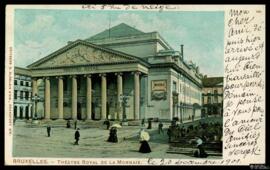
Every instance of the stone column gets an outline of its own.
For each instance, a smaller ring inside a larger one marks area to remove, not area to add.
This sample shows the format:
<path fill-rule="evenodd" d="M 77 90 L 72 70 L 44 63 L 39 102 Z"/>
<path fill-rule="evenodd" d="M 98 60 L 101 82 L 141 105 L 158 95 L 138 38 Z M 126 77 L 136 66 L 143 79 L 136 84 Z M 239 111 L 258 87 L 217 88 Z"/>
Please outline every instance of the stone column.
<path fill-rule="evenodd" d="M 26 117 L 26 107 L 25 106 L 21 107 L 23 108 L 23 119 L 27 118 Z"/>
<path fill-rule="evenodd" d="M 34 94 L 38 94 L 37 85 L 37 78 L 33 78 L 32 81 L 32 97 L 36 95 Z M 36 109 L 37 106 L 34 104 L 33 103 L 32 108 L 33 117 L 35 117 L 35 113 Z"/>
<path fill-rule="evenodd" d="M 56 78 L 58 78 L 58 117 L 59 119 L 63 119 L 63 77 L 61 76 Z"/>
<path fill-rule="evenodd" d="M 100 74 L 101 78 L 101 119 L 103 119 L 107 118 L 107 85 L 106 78 L 106 74 Z"/>
<path fill-rule="evenodd" d="M 17 119 L 20 118 L 20 107 L 21 106 L 17 105 L 17 114 L 16 112 L 17 116 Z"/>
<path fill-rule="evenodd" d="M 31 113 L 31 109 L 32 111 L 31 106 L 31 104 L 29 104 L 28 107 L 28 117 L 31 118 L 32 118 Z"/>
<path fill-rule="evenodd" d="M 134 72 L 134 119 L 137 120 L 139 119 L 140 105 L 140 77 L 139 79 L 140 72 Z"/>
<path fill-rule="evenodd" d="M 45 80 L 45 119 L 50 119 L 50 81 L 49 77 L 46 77 Z"/>
<path fill-rule="evenodd" d="M 87 107 L 87 119 L 90 120 L 91 120 L 92 116 L 92 84 L 91 75 L 86 75 L 87 81 L 87 97 L 86 95 L 87 99 L 86 103 Z"/>
<path fill-rule="evenodd" d="M 76 76 L 72 76 L 72 119 L 77 119 L 77 81 Z"/>
<path fill-rule="evenodd" d="M 122 75 L 124 74 L 120 73 L 116 73 L 117 77 L 117 120 L 120 120 L 122 117 L 123 112 L 120 100 L 120 96 L 123 95 L 123 88 Z"/>

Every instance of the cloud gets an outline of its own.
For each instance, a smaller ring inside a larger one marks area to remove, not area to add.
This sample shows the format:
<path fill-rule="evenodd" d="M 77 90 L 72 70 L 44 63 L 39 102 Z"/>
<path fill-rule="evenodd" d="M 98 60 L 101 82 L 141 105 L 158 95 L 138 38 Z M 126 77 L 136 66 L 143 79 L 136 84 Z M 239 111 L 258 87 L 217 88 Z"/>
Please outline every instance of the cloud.
<path fill-rule="evenodd" d="M 64 46 L 63 42 L 61 42 L 54 37 L 48 37 L 40 42 L 34 41 L 28 41 L 22 44 L 15 46 L 15 50 L 14 52 L 15 56 L 14 60 L 15 64 L 15 66 L 24 67 L 25 67 L 30 64 L 37 60 L 42 58 L 46 56 Z"/>
<path fill-rule="evenodd" d="M 76 18 L 69 19 L 68 21 L 70 24 L 71 25 L 76 28 L 83 31 L 84 32 L 89 32 L 89 34 L 95 34 L 102 31 L 103 30 L 107 28 L 109 19 L 109 16 L 104 14 L 97 14 L 93 15 L 89 14 L 90 15 L 80 17 L 80 19 Z"/>
<path fill-rule="evenodd" d="M 54 24 L 55 20 L 53 16 L 49 15 L 37 15 L 32 22 L 28 23 L 24 21 L 18 22 L 16 26 L 18 26 L 20 30 L 21 29 L 26 32 L 34 33 L 39 32 L 47 31 L 51 29 L 51 28 Z"/>
<path fill-rule="evenodd" d="M 64 46 L 69 41 L 88 38 L 109 28 L 109 21 L 111 17 L 111 27 L 115 26 L 121 23 L 125 23 L 144 32 L 149 32 L 158 31 L 167 42 L 176 50 L 180 49 L 180 44 L 184 44 L 185 56 L 187 60 L 192 60 L 199 66 L 202 73 L 211 75 L 218 74 L 223 74 L 223 46 L 222 39 L 223 33 L 220 29 L 220 21 L 216 21 L 218 18 L 213 21 L 202 20 L 200 15 L 189 15 L 189 18 L 181 14 L 179 16 L 173 15 L 163 15 L 162 13 L 130 12 L 94 12 L 90 11 L 78 13 L 63 12 L 60 16 L 57 12 L 51 13 L 26 13 L 24 16 L 22 12 L 15 20 L 15 65 L 24 67 Z M 171 18 L 167 16 L 173 16 Z"/>

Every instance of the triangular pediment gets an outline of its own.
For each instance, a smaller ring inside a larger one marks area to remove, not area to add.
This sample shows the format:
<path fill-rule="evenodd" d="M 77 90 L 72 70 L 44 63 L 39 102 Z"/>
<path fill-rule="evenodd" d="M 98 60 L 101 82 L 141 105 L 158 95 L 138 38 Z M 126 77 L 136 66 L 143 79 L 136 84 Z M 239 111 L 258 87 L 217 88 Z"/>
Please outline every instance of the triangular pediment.
<path fill-rule="evenodd" d="M 129 62 L 134 62 L 138 61 L 137 59 L 132 56 L 126 55 L 120 52 L 115 51 L 108 49 L 86 42 L 80 40 L 73 43 L 61 49 L 42 59 L 28 66 L 30 68 L 56 67 L 77 65 L 98 64 L 118 63 Z"/>

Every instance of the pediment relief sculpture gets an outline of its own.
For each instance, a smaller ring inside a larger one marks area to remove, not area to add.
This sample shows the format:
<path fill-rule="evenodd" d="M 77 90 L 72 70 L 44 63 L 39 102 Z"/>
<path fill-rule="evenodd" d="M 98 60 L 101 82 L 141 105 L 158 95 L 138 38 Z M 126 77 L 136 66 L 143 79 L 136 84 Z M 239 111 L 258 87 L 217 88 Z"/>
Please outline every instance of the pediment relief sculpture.
<path fill-rule="evenodd" d="M 61 66 L 70 65 L 75 64 L 73 65 L 82 64 L 96 64 L 109 63 L 113 63 L 125 61 L 131 61 L 134 59 L 107 52 L 84 45 L 79 45 L 70 49 L 63 53 L 58 55 L 39 65 L 38 67 L 42 67 Z"/>

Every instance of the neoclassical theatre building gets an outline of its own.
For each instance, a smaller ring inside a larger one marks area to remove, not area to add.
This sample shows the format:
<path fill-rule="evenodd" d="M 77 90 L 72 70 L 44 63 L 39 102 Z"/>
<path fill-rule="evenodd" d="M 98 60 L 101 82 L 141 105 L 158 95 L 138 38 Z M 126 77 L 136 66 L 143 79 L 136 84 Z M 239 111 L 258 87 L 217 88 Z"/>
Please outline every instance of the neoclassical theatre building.
<path fill-rule="evenodd" d="M 31 72 L 32 78 L 32 95 L 38 94 L 44 101 L 44 105 L 38 105 L 40 113 L 42 118 L 49 119 L 83 119 L 92 120 L 109 119 L 122 120 L 124 114 L 128 120 L 137 120 L 145 118 L 158 118 L 164 120 L 170 120 L 177 116 L 181 122 L 201 118 L 202 82 L 202 76 L 199 72 L 198 66 L 191 62 L 185 62 L 189 58 L 184 57 L 183 46 L 179 46 L 179 51 L 174 50 L 161 36 L 158 32 L 154 32 L 146 33 L 122 23 L 86 39 L 67 42 L 67 45 L 47 56 L 29 65 L 28 68 Z M 37 82 L 41 80 L 44 84 L 44 94 L 39 94 Z M 123 96 L 127 97 L 127 103 L 123 105 Z M 35 109 L 33 106 L 33 113 Z"/>

